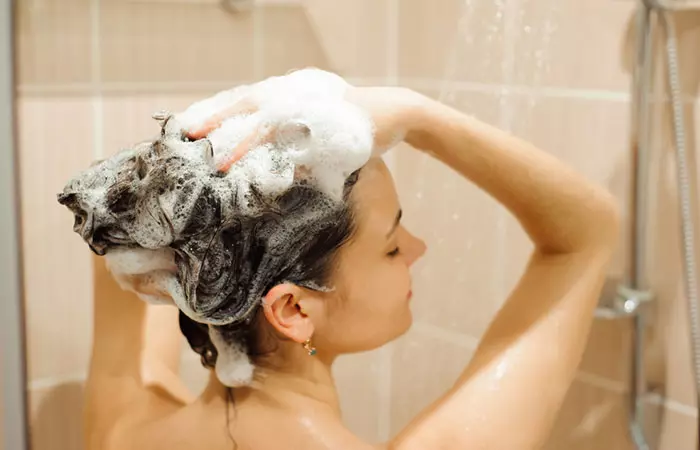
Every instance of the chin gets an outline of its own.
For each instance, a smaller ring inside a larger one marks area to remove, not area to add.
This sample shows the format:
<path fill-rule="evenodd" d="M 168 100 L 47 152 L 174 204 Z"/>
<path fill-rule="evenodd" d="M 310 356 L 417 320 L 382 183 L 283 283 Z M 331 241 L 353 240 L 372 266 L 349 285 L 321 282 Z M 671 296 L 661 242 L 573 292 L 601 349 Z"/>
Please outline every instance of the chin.
<path fill-rule="evenodd" d="M 405 313 L 402 315 L 401 320 L 396 320 L 393 327 L 396 331 L 389 341 L 392 341 L 400 337 L 406 333 L 411 327 L 413 322 L 413 318 L 412 311 L 407 307 Z"/>
<path fill-rule="evenodd" d="M 400 320 L 395 319 L 387 326 L 383 329 L 388 333 L 382 336 L 381 342 L 375 340 L 374 344 L 360 350 L 360 352 L 369 351 L 379 348 L 397 339 L 406 333 L 410 329 L 413 319 L 410 311 L 401 317 Z"/>

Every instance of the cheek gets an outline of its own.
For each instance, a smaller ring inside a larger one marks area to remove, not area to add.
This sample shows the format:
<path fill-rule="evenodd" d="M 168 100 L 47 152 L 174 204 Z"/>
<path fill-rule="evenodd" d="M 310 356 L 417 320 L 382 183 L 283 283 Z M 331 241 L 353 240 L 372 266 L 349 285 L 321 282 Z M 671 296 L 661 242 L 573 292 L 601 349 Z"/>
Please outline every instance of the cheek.
<path fill-rule="evenodd" d="M 382 319 L 394 319 L 396 315 L 408 309 L 409 302 L 408 295 L 411 289 L 411 277 L 408 268 L 399 260 L 393 260 L 383 263 L 381 267 L 376 267 L 372 271 L 367 271 L 365 282 L 358 286 L 361 290 L 356 298 L 361 298 L 364 304 L 362 308 Z"/>
<path fill-rule="evenodd" d="M 352 270 L 345 272 L 336 281 L 337 290 L 328 304 L 329 308 L 326 313 L 326 319 L 320 325 L 318 337 L 326 340 L 330 347 L 341 353 L 369 350 L 380 346 L 400 336 L 410 327 L 412 320 L 408 295 L 411 290 L 411 276 L 407 265 L 398 257 L 394 259 L 381 259 L 370 261 L 365 258 L 350 266 Z"/>
<path fill-rule="evenodd" d="M 367 320 L 372 324 L 377 342 L 386 343 L 398 337 L 407 331 L 412 322 L 409 294 L 411 290 L 411 280 L 410 273 L 406 265 L 399 261 L 393 261 L 390 267 L 378 274 L 376 288 L 372 295 L 373 298 L 370 315 Z"/>
<path fill-rule="evenodd" d="M 386 279 L 383 285 L 387 291 L 386 295 L 397 300 L 405 301 L 411 289 L 412 281 L 409 269 L 406 265 L 399 261 L 395 261 L 390 271 L 387 270 Z"/>
<path fill-rule="evenodd" d="M 408 296 L 411 290 L 411 275 L 406 265 L 397 260 L 371 266 L 369 264 L 354 273 L 354 277 L 340 289 L 339 298 L 333 305 L 335 306 L 331 312 L 332 320 L 339 323 L 359 325 L 387 326 L 387 322 L 398 320 L 409 312 L 410 302 Z"/>

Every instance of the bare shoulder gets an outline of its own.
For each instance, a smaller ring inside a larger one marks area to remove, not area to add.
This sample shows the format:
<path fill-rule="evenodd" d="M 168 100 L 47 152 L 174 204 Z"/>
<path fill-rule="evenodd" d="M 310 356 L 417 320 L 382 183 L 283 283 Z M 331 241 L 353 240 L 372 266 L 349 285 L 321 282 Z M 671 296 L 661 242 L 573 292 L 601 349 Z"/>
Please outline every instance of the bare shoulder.
<path fill-rule="evenodd" d="M 140 389 L 137 393 L 131 395 L 126 402 L 121 403 L 122 408 L 114 410 L 112 414 L 102 411 L 99 416 L 99 420 L 93 417 L 90 410 L 86 410 L 86 428 L 87 450 L 117 450 L 139 448 L 156 449 L 160 447 L 156 444 L 163 434 L 159 430 L 166 424 L 171 424 L 187 407 L 182 401 L 166 389 L 158 386 Z M 112 395 L 120 395 L 117 391 Z M 129 413 L 122 413 L 125 409 Z"/>
<path fill-rule="evenodd" d="M 349 430 L 338 417 L 321 411 L 310 409 L 302 413 L 289 411 L 261 405 L 255 405 L 251 407 L 242 407 L 237 415 L 236 422 L 231 424 L 231 430 L 240 440 L 240 449 L 263 450 L 276 450 L 282 448 L 288 449 L 319 450 L 341 449 L 346 450 L 377 450 L 385 447 L 377 447 L 363 440 Z M 269 430 L 276 430 L 272 434 Z"/>
<path fill-rule="evenodd" d="M 388 450 L 387 446 L 367 443 L 347 429 L 340 420 L 318 414 L 297 415 L 272 407 L 243 404 L 230 406 L 228 416 L 225 408 L 213 407 L 199 401 L 183 407 L 173 407 L 168 414 L 164 409 L 148 418 L 143 415 L 140 420 L 122 424 L 117 432 L 119 436 L 110 443 L 109 450 L 129 450 L 146 447 L 150 450 L 188 450 L 194 448 L 204 448 L 214 450 L 235 448 L 239 450 L 278 450 L 282 448 L 292 450 L 327 450 L 331 449 L 356 450 Z"/>

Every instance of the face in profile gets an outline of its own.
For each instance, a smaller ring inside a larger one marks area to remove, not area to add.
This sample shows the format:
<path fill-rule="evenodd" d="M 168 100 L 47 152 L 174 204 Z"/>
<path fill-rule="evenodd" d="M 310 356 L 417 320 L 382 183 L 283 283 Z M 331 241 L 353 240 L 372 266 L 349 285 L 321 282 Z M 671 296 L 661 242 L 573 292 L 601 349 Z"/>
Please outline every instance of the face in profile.
<path fill-rule="evenodd" d="M 314 343 L 336 354 L 365 351 L 378 347 L 406 332 L 412 321 L 410 306 L 412 292 L 410 268 L 424 253 L 426 248 L 424 242 L 409 233 L 400 223 L 401 209 L 391 174 L 381 159 L 371 159 L 363 169 L 351 195 L 351 200 L 356 217 L 356 232 L 352 240 L 339 251 L 336 269 L 333 276 L 333 285 L 337 288 L 324 299 L 322 319 L 315 323 Z"/>

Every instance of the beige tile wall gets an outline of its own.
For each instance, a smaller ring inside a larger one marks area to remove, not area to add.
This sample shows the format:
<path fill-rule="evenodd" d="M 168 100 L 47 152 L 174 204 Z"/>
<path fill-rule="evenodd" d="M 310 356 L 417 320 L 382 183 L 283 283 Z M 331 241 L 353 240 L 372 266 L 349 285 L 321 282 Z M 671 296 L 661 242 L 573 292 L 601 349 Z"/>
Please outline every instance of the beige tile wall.
<path fill-rule="evenodd" d="M 625 206 L 629 197 L 629 90 L 634 1 L 573 1 L 509 0 L 489 2 L 448 0 L 439 2 L 401 1 L 399 65 L 401 82 L 411 85 L 464 111 L 508 129 L 572 165 L 588 177 L 608 187 Z M 530 245 L 514 219 L 449 170 L 408 151 L 398 156 L 398 181 L 409 225 L 428 241 L 428 255 L 417 270 L 416 328 L 437 327 L 446 335 L 433 344 L 439 349 L 453 341 L 477 338 L 523 268 Z M 668 105 L 660 100 L 656 123 L 665 130 L 654 136 L 651 189 L 651 205 L 649 284 L 659 297 L 652 307 L 647 339 L 649 380 L 668 397 L 650 397 L 647 432 L 660 449 L 693 448 L 697 431 L 697 409 L 691 375 L 687 320 L 681 282 L 677 208 Z M 571 388 L 546 449 L 632 449 L 627 430 L 627 400 L 632 332 L 630 321 L 595 321 L 576 383 Z M 700 15 L 693 13 L 678 18 L 684 92 L 688 95 L 690 146 L 695 146 L 694 134 L 700 123 L 692 120 L 698 81 L 692 52 L 699 48 Z M 411 363 L 394 358 L 395 392 L 434 381 L 436 373 L 413 373 Z M 426 404 L 432 392 L 392 398 L 401 408 L 399 426 Z M 450 373 L 463 363 L 456 351 L 452 365 L 440 352 L 425 352 L 424 364 Z M 627 244 L 626 232 L 611 272 L 611 280 L 624 276 Z M 455 377 L 443 381 L 444 389 Z"/>
<path fill-rule="evenodd" d="M 37 449 L 79 449 L 81 386 L 89 353 L 92 280 L 88 251 L 71 231 L 70 216 L 56 204 L 54 195 L 68 176 L 94 159 L 152 135 L 158 128 L 147 117 L 158 108 L 180 109 L 195 99 L 235 84 L 309 65 L 337 70 L 361 84 L 400 82 L 531 140 L 607 187 L 625 204 L 629 194 L 628 146 L 632 0 L 305 0 L 308 8 L 274 6 L 236 15 L 223 12 L 214 3 L 74 0 L 37 0 L 17 3 L 20 148 L 23 206 L 23 236 L 33 439 Z M 414 312 L 416 324 L 409 334 L 382 350 L 343 358 L 335 368 L 346 420 L 352 429 L 369 440 L 387 439 L 452 382 L 471 355 L 482 332 L 521 272 L 531 246 L 515 220 L 485 194 L 443 166 L 403 146 L 391 156 L 408 224 L 431 248 L 416 270 Z M 648 339 L 650 379 L 668 395 L 667 400 L 649 399 L 648 429 L 665 450 L 691 450 L 697 409 L 694 403 L 681 284 L 671 141 L 667 128 L 656 136 L 649 281 L 658 295 Z M 546 449 L 631 449 L 626 432 L 626 402 L 631 334 L 629 321 L 595 321 L 577 381 L 573 384 Z M 697 54 L 700 19 L 693 15 L 680 18 L 681 54 L 684 62 Z M 207 378 L 195 355 L 185 348 L 181 374 L 197 390 Z M 692 63 L 683 66 L 685 92 L 695 98 L 698 72 Z M 612 278 L 621 277 L 625 263 L 624 245 L 614 263 Z M 659 121 L 667 120 L 668 108 L 659 102 Z"/>

